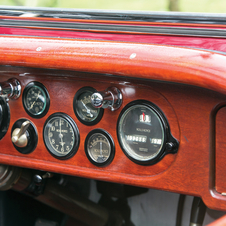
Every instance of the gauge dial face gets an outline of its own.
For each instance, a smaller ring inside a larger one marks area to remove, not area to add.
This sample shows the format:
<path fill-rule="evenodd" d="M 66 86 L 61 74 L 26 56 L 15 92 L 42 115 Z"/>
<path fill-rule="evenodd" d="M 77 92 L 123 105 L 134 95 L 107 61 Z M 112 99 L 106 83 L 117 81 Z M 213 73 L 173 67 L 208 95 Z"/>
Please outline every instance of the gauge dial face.
<path fill-rule="evenodd" d="M 96 165 L 101 166 L 109 164 L 112 160 L 114 156 L 114 144 L 112 139 L 109 134 L 105 131 L 103 130 L 98 129 L 91 131 L 88 135 L 85 142 L 85 148 L 86 154 L 89 159 L 92 163 Z"/>
<path fill-rule="evenodd" d="M 73 121 L 68 115 L 61 113 L 55 113 L 48 118 L 44 128 L 44 138 L 45 144 L 47 148 L 51 154 L 58 158 L 65 159 L 72 157 L 74 155 L 78 148 L 79 142 L 79 135 L 78 130 L 76 125 Z"/>
<path fill-rule="evenodd" d="M 128 157 L 138 163 L 145 163 L 149 162 L 157 157 L 162 152 L 165 141 L 165 126 L 161 116 L 158 111 L 153 105 L 149 104 L 131 104 L 124 109 L 118 122 L 118 136 L 120 144 L 123 150 Z"/>
<path fill-rule="evenodd" d="M 103 109 L 93 107 L 91 103 L 90 97 L 96 90 L 91 87 L 84 87 L 77 92 L 74 98 L 73 107 L 74 107 L 74 111 L 77 117 L 83 124 L 88 125 L 93 125 L 99 122 L 102 117 L 103 113 Z"/>
<path fill-rule="evenodd" d="M 33 83 L 29 83 L 26 87 L 23 94 L 23 104 L 26 111 L 30 116 L 37 118 L 43 117 L 47 112 L 49 107 L 49 96 L 47 91 L 45 87 L 40 83 L 36 82 L 31 82 Z"/>

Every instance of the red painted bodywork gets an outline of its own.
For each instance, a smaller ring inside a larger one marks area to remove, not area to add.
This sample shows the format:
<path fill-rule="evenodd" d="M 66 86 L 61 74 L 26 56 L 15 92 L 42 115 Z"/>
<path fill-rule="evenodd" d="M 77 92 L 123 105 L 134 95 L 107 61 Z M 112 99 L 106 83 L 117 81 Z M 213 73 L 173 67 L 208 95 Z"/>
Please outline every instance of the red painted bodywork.
<path fill-rule="evenodd" d="M 9 27 L 0 27 L 0 34 L 6 35 L 23 36 L 47 37 L 62 38 L 82 39 L 91 40 L 96 40 L 117 41 L 138 43 L 159 44 L 177 46 L 193 48 L 208 49 L 210 50 L 226 52 L 226 42 L 224 38 L 198 37 L 171 35 L 142 34 L 133 32 L 114 32 L 94 31 L 90 32 L 82 30 L 76 30 L 60 29 L 48 28 L 50 29 L 35 28 L 23 27 L 25 28 Z M 114 25 L 118 24 L 121 25 L 125 24 L 130 25 L 148 26 L 157 27 L 173 27 L 192 28 L 203 29 L 201 28 L 216 29 L 226 29 L 226 25 L 207 25 L 193 24 L 161 23 L 139 22 L 98 21 L 86 20 L 79 20 L 57 19 L 30 18 L 30 20 L 44 22 L 42 21 L 57 22 L 63 22 L 76 23 L 81 22 L 85 24 L 90 23 L 97 24 L 107 24 Z M 10 17 L 0 17 L 1 20 L 8 19 L 14 19 L 18 20 L 18 18 Z M 19 19 L 22 20 L 27 20 L 27 18 Z"/>

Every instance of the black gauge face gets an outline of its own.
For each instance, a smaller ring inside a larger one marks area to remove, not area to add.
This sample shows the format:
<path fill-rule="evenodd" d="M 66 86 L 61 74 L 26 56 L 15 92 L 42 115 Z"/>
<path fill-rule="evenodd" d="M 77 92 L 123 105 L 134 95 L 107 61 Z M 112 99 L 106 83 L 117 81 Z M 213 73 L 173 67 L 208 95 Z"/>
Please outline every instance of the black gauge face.
<path fill-rule="evenodd" d="M 72 157 L 76 152 L 78 148 L 79 142 L 79 133 L 76 125 L 72 119 L 67 115 L 63 113 L 56 113 L 52 115 L 47 119 L 47 120 L 44 127 L 44 141 L 47 148 L 51 154 L 58 158 L 65 159 Z"/>
<path fill-rule="evenodd" d="M 109 164 L 112 160 L 114 156 L 114 144 L 112 139 L 109 134 L 105 131 L 100 129 L 96 129 L 96 130 L 91 131 L 88 135 L 85 142 L 85 148 L 86 154 L 89 160 L 94 164 L 98 166 L 101 166 Z"/>
<path fill-rule="evenodd" d="M 151 103 L 141 102 L 135 104 L 131 104 L 124 109 L 118 122 L 118 136 L 120 144 L 123 150 L 128 157 L 136 162 L 143 164 L 148 163 L 157 158 L 161 153 L 164 148 L 166 139 L 166 126 L 164 121 L 161 115 L 158 111 Z"/>
<path fill-rule="evenodd" d="M 47 112 L 49 108 L 49 102 L 50 104 L 49 95 L 46 89 L 41 83 L 35 82 L 30 82 L 25 88 L 23 95 L 23 104 L 26 111 L 29 115 L 35 118 L 40 118 L 44 116 Z"/>
<path fill-rule="evenodd" d="M 90 98 L 91 96 L 96 90 L 90 87 L 84 87 L 77 92 L 74 98 L 73 107 L 74 107 L 74 111 L 77 117 L 83 124 L 88 125 L 93 125 L 98 123 L 102 117 L 103 115 L 103 109 L 99 108 L 96 108 L 92 106 Z"/>

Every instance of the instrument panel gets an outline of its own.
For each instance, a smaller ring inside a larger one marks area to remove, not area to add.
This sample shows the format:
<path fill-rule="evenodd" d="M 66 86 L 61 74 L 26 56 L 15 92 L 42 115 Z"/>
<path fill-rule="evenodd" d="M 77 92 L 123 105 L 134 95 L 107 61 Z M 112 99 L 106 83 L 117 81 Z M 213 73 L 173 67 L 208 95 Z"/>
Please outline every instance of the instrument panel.
<path fill-rule="evenodd" d="M 2 103 L 2 107 L 7 105 L 10 112 L 10 120 L 7 131 L 2 138 L 0 154 L 2 163 L 66 174 L 140 186 L 198 195 L 200 186 L 206 189 L 205 195 L 208 196 L 210 181 L 209 172 L 214 176 L 214 171 L 209 171 L 209 144 L 207 138 L 212 130 L 209 125 L 210 119 L 214 122 L 214 118 L 209 116 L 215 114 L 217 106 L 225 101 L 224 95 L 206 89 L 172 83 L 131 79 L 120 77 L 109 77 L 104 75 L 75 72 L 9 67 L 1 78 L 4 82 L 11 78 L 16 78 L 21 84 L 21 96 L 16 100 L 9 100 L 7 104 Z M 91 97 L 95 92 L 103 93 L 111 87 L 117 87 L 122 97 L 119 102 L 119 108 L 111 109 L 111 97 L 99 108 L 94 107 L 91 102 Z M 37 134 L 32 138 L 38 143 L 28 152 L 19 152 L 13 140 L 17 142 L 18 132 L 11 138 L 15 129 L 14 123 L 28 138 L 27 142 L 29 143 L 31 126 Z M 204 179 L 201 185 L 196 179 L 201 177 Z M 33 88 L 25 89 L 33 83 Z M 37 111 L 30 110 L 37 107 Z M 208 102 L 205 100 L 208 95 Z M 35 115 L 42 115 L 40 118 Z"/>
<path fill-rule="evenodd" d="M 29 152 L 23 152 L 27 154 L 22 154 L 16 150 L 15 145 L 10 137 L 10 142 L 13 147 L 10 151 L 13 155 L 31 159 L 46 159 L 51 162 L 86 168 L 99 168 L 111 172 L 120 172 L 122 160 L 125 164 L 122 168 L 122 172 L 131 174 L 154 175 L 162 172 L 168 168 L 174 160 L 179 146 L 179 131 L 176 116 L 171 106 L 164 96 L 155 91 L 144 84 L 138 86 L 128 82 L 113 80 L 100 82 L 96 79 L 84 80 L 78 77 L 72 77 L 70 76 L 66 79 L 56 76 L 47 76 L 44 81 L 42 76 L 38 70 L 31 77 L 11 75 L 20 81 L 22 88 L 22 95 L 16 100 L 9 100 L 11 116 L 10 120 L 13 124 L 22 118 L 30 121 L 37 131 L 37 135 L 38 145 Z M 91 105 L 91 96 L 98 91 L 108 90 L 114 86 L 121 93 L 122 99 L 118 108 L 114 109 L 107 107 L 110 102 L 111 95 L 107 99 L 103 107 L 98 108 Z M 13 110 L 17 108 L 24 109 L 19 111 Z M 171 131 L 170 124 L 174 125 Z M 132 109 L 127 107 L 132 105 Z M 22 103 L 23 108 L 19 107 Z M 54 77 L 54 86 L 52 86 L 53 82 Z"/>

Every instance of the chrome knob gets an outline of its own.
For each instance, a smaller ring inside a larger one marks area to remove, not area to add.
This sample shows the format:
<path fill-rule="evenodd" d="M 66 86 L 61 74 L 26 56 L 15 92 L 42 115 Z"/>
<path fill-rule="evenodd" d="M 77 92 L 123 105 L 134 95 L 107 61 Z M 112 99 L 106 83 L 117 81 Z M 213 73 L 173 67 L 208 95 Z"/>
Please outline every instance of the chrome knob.
<path fill-rule="evenodd" d="M 30 125 L 30 122 L 28 121 L 26 121 L 22 123 L 21 128 L 18 128 L 14 129 L 13 133 L 12 134 L 12 138 L 11 138 L 13 143 L 18 147 L 26 147 L 28 142 L 28 137 L 26 133 L 27 130 Z"/>
<path fill-rule="evenodd" d="M 94 107 L 98 108 L 102 108 L 104 103 L 104 98 L 106 98 L 106 94 L 105 93 L 95 92 L 97 93 L 93 93 L 91 97 L 91 102 Z"/>
<path fill-rule="evenodd" d="M 111 87 L 102 92 L 96 92 L 91 95 L 91 104 L 96 108 L 108 108 L 112 111 L 116 110 L 121 106 L 122 102 L 122 95 L 119 89 L 115 87 Z"/>
<path fill-rule="evenodd" d="M 14 99 L 20 98 L 19 97 L 21 93 L 21 87 L 20 83 L 17 79 L 11 78 L 13 79 L 10 79 L 5 82 L 0 82 L 0 97 L 3 97 L 7 99 L 9 98 Z"/>

